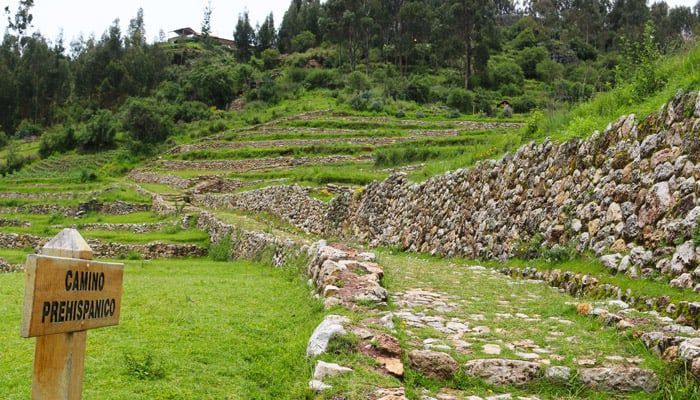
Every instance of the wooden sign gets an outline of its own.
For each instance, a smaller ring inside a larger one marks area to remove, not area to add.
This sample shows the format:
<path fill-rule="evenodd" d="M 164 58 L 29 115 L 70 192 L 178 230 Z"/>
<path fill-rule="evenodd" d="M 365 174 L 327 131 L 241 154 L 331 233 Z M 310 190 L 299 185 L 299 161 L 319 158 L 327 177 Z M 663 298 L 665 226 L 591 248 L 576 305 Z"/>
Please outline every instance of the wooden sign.
<path fill-rule="evenodd" d="M 79 331 L 102 327 L 117 325 L 119 321 L 123 279 L 123 265 L 68 258 L 61 258 L 39 255 L 29 255 L 26 266 L 26 287 L 21 337 L 32 337 Z"/>
<path fill-rule="evenodd" d="M 26 264 L 25 300 L 21 333 L 22 337 L 36 337 L 36 343 L 32 387 L 32 400 L 80 400 L 82 396 L 87 329 L 117 325 L 120 317 L 123 276 L 123 265 L 91 261 L 93 251 L 75 229 L 65 229 L 43 247 L 40 255 L 29 255 Z"/>

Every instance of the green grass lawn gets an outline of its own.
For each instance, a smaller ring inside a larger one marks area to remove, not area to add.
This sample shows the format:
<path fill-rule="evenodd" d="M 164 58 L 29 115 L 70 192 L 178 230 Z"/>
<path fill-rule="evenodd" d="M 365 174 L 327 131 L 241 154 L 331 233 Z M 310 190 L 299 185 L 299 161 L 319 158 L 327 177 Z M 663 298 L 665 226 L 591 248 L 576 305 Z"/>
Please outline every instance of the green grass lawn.
<path fill-rule="evenodd" d="M 220 263 L 199 259 L 128 262 L 126 267 L 121 325 L 114 327 L 89 331 L 84 390 L 85 400 L 194 399 L 291 399 L 308 398 L 307 383 L 312 371 L 312 364 L 305 359 L 305 348 L 310 334 L 323 317 L 322 305 L 311 298 L 307 288 L 296 270 L 275 269 L 269 266 L 244 262 Z M 19 339 L 19 330 L 24 278 L 22 274 L 0 274 L 0 339 L 3 344 L 0 354 L 0 398 L 10 400 L 29 399 L 34 340 Z"/>

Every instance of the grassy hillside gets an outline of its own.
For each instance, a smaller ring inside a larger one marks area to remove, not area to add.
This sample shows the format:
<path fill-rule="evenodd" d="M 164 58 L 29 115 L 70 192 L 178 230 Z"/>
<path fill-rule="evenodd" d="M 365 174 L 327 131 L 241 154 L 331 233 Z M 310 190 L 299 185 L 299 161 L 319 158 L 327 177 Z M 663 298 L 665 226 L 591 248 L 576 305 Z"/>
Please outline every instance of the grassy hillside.
<path fill-rule="evenodd" d="M 635 86 L 639 82 L 632 81 L 617 87 L 608 92 L 598 94 L 591 100 L 568 108 L 564 108 L 542 114 L 534 114 L 531 118 L 529 124 L 538 127 L 535 136 L 540 138 L 547 137 L 560 141 L 578 137 L 586 137 L 596 130 L 602 131 L 610 123 L 616 120 L 621 116 L 634 113 L 638 116 L 644 116 L 657 110 L 680 90 L 698 90 L 700 86 L 700 46 L 691 45 L 686 50 L 677 55 L 664 57 L 654 65 L 657 75 L 665 81 L 662 87 L 654 93 L 647 96 L 641 97 L 635 94 Z"/>

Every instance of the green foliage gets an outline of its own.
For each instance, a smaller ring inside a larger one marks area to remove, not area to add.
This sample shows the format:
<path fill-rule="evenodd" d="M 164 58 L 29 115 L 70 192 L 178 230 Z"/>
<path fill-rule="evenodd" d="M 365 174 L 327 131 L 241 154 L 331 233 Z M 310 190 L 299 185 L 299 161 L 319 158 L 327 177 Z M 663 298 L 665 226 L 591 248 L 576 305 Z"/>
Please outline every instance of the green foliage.
<path fill-rule="evenodd" d="M 113 147 L 115 143 L 115 137 L 117 129 L 117 122 L 111 111 L 107 110 L 98 110 L 86 124 L 84 128 L 78 131 L 75 139 L 76 143 L 81 149 L 93 151 L 98 150 L 102 150 Z"/>
<path fill-rule="evenodd" d="M 0 162 L 0 175 L 4 176 L 12 173 L 21 169 L 26 165 L 32 162 L 33 158 L 30 156 L 24 156 L 19 153 L 15 145 L 11 143 L 7 149 L 6 156 L 4 162 Z"/>
<path fill-rule="evenodd" d="M 263 63 L 264 68 L 270 70 L 268 69 L 273 69 L 278 67 L 281 61 L 281 56 L 280 52 L 276 49 L 272 48 L 267 48 L 261 52 L 261 56 Z"/>
<path fill-rule="evenodd" d="M 229 65 L 224 63 L 225 59 L 220 61 L 212 63 L 206 62 L 198 63 L 187 75 L 184 80 L 184 92 L 188 99 L 205 103 L 223 109 L 233 100 L 244 85 L 243 81 L 249 81 L 251 74 L 247 71 L 235 70 Z"/>
<path fill-rule="evenodd" d="M 15 137 L 19 138 L 23 138 L 34 137 L 38 136 L 42 133 L 43 129 L 40 125 L 31 121 L 27 119 L 23 119 L 15 132 Z"/>
<path fill-rule="evenodd" d="M 303 31 L 294 37 L 291 42 L 292 49 L 297 52 L 304 52 L 316 45 L 316 36 L 312 32 L 308 31 Z"/>
<path fill-rule="evenodd" d="M 369 89 L 370 85 L 370 80 L 368 76 L 364 73 L 359 71 L 354 71 L 348 75 L 347 80 L 347 85 L 351 90 L 356 91 L 363 91 Z"/>
<path fill-rule="evenodd" d="M 525 77 L 522 68 L 516 63 L 511 60 L 504 58 L 495 58 L 489 61 L 489 68 L 491 75 L 491 79 L 495 87 L 498 88 L 508 84 L 522 85 Z"/>
<path fill-rule="evenodd" d="M 218 242 L 211 243 L 209 249 L 209 258 L 214 261 L 219 261 L 221 262 L 230 260 L 231 254 L 231 250 L 232 242 L 231 235 L 229 234 L 220 239 Z"/>
<path fill-rule="evenodd" d="M 125 372 L 137 379 L 142 380 L 157 380 L 165 377 L 165 370 L 163 364 L 158 360 L 156 360 L 152 353 L 149 352 L 142 356 L 139 356 L 131 354 L 125 354 L 124 359 L 124 364 Z"/>
<path fill-rule="evenodd" d="M 527 140 L 532 139 L 538 136 L 539 129 L 541 124 L 545 117 L 544 112 L 538 111 L 532 114 L 528 119 L 524 131 L 523 138 Z"/>
<path fill-rule="evenodd" d="M 6 146 L 9 142 L 9 138 L 5 132 L 1 130 L 0 131 L 0 148 L 2 148 Z"/>
<path fill-rule="evenodd" d="M 122 123 L 125 129 L 130 133 L 131 137 L 137 141 L 144 143 L 161 143 L 172 133 L 173 127 L 172 117 L 169 108 L 165 107 L 152 98 L 131 98 L 125 104 L 122 111 Z"/>
<path fill-rule="evenodd" d="M 545 82 L 553 82 L 560 79 L 564 76 L 565 70 L 564 66 L 550 59 L 545 59 L 537 63 L 536 68 L 536 76 L 541 80 Z"/>
<path fill-rule="evenodd" d="M 86 170 L 82 170 L 81 173 L 80 178 L 80 182 L 83 183 L 92 182 L 97 180 L 97 174 L 93 171 Z"/>
<path fill-rule="evenodd" d="M 547 49 L 538 45 L 537 47 L 527 47 L 520 51 L 517 56 L 517 61 L 523 72 L 526 78 L 531 79 L 538 77 L 538 73 L 536 69 L 536 66 L 543 61 L 549 59 L 549 53 Z"/>
<path fill-rule="evenodd" d="M 212 112 L 206 104 L 198 101 L 185 101 L 176 106 L 174 117 L 175 121 L 180 121 L 188 123 L 196 121 L 207 120 L 211 118 Z"/>
<path fill-rule="evenodd" d="M 307 87 L 315 89 L 322 88 L 328 88 L 330 89 L 338 87 L 340 82 L 340 78 L 338 73 L 336 70 L 326 69 L 313 69 L 306 75 L 305 82 Z"/>
<path fill-rule="evenodd" d="M 455 88 L 450 90 L 447 100 L 447 105 L 460 111 L 461 112 L 469 114 L 473 112 L 474 102 L 474 95 L 470 92 L 464 89 L 460 88 Z"/>
<path fill-rule="evenodd" d="M 41 138 L 39 153 L 40 157 L 45 158 L 57 152 L 65 152 L 74 149 L 76 145 L 76 135 L 75 128 L 71 126 L 63 127 L 58 126 L 51 131 L 44 134 Z"/>
<path fill-rule="evenodd" d="M 622 60 L 617 70 L 617 81 L 632 84 L 632 90 L 634 95 L 637 100 L 641 100 L 655 93 L 665 84 L 665 80 L 659 73 L 656 63 L 660 58 L 660 52 L 654 38 L 654 27 L 651 22 L 647 22 L 642 41 L 634 41 L 623 38 L 623 55 Z"/>

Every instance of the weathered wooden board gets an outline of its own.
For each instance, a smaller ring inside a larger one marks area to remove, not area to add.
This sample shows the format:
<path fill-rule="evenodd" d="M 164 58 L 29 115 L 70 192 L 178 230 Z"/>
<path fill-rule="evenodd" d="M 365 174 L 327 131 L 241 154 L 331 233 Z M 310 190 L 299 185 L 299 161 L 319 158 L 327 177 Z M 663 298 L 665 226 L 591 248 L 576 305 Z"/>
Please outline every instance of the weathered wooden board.
<path fill-rule="evenodd" d="M 25 294 L 21 337 L 33 337 L 81 331 L 95 328 L 118 325 L 120 315 L 123 279 L 123 265 L 82 259 L 54 257 L 42 255 L 30 255 L 27 260 Z"/>

